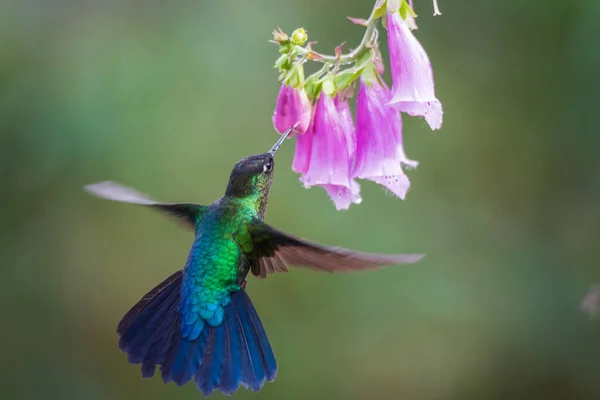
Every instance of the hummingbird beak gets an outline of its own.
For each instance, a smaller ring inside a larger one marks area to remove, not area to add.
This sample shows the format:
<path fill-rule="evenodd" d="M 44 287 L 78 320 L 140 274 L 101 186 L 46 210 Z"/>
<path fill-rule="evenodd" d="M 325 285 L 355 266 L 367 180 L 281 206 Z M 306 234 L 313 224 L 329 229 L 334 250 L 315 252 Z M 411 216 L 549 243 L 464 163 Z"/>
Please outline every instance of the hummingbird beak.
<path fill-rule="evenodd" d="M 284 132 L 278 140 L 269 151 L 268 153 L 270 153 L 273 157 L 277 151 L 282 144 L 283 142 L 289 135 L 299 124 L 299 122 L 295 124 L 285 132 Z"/>

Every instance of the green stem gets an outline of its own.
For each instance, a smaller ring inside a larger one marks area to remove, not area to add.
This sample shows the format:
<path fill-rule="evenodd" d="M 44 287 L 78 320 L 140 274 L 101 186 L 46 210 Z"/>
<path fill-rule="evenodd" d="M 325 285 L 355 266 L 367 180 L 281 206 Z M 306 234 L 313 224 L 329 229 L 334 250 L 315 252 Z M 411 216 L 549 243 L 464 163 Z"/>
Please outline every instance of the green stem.
<path fill-rule="evenodd" d="M 302 56 L 308 56 L 308 54 L 312 54 L 316 56 L 315 62 L 316 61 L 328 64 L 336 63 L 340 65 L 348 64 L 354 62 L 368 46 L 377 40 L 378 34 L 376 28 L 377 21 L 378 19 L 374 17 L 377 7 L 377 3 L 375 7 L 372 11 L 371 15 L 367 21 L 367 27 L 365 33 L 359 46 L 348 53 L 339 57 L 319 53 L 299 46 L 295 49 L 298 54 Z"/>
<path fill-rule="evenodd" d="M 322 74 L 326 73 L 329 68 L 331 68 L 331 64 L 327 62 L 321 69 L 314 73 L 309 76 L 306 80 L 309 80 L 313 78 L 317 78 L 321 76 Z"/>

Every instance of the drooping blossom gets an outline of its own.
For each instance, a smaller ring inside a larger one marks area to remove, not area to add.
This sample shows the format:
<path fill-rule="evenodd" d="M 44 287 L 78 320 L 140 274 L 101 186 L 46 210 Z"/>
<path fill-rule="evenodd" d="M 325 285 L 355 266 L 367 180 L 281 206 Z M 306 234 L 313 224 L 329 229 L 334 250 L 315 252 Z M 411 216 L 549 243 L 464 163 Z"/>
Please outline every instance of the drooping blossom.
<path fill-rule="evenodd" d="M 361 79 L 357 100 L 356 125 L 356 134 L 357 140 L 355 164 L 351 176 L 355 178 L 371 180 L 383 186 L 400 198 L 404 199 L 411 183 L 402 168 L 402 164 L 415 168 L 419 162 L 408 159 L 403 148 L 402 137 L 402 124 L 401 115 L 389 105 L 391 94 L 388 88 L 377 79 L 371 84 L 367 83 Z"/>
<path fill-rule="evenodd" d="M 349 178 L 351 165 L 351 161 L 348 150 L 347 135 L 351 135 L 351 131 L 345 132 L 348 127 L 339 114 L 333 99 L 328 95 L 322 92 L 319 97 L 316 107 L 312 124 L 308 131 L 303 135 L 298 135 L 297 140 L 310 135 L 312 142 L 312 149 L 308 167 L 303 173 L 301 180 L 306 188 L 319 185 L 325 189 L 334 202 L 337 210 L 348 209 L 351 203 L 361 203 L 359 183 Z M 296 165 L 300 171 L 300 166 Z"/>
<path fill-rule="evenodd" d="M 272 120 L 275 128 L 279 133 L 283 133 L 296 123 L 300 123 L 294 131 L 300 133 L 304 133 L 308 128 L 311 118 L 311 105 L 304 88 L 294 88 L 283 83 L 281 87 L 277 100 Z"/>
<path fill-rule="evenodd" d="M 397 110 L 413 116 L 423 116 L 431 128 L 435 130 L 441 128 L 443 111 L 441 103 L 435 96 L 433 72 L 430 61 L 424 49 L 409 28 L 408 24 L 403 20 L 398 11 L 389 10 L 387 16 L 388 43 L 393 86 L 392 98 L 390 102 Z"/>

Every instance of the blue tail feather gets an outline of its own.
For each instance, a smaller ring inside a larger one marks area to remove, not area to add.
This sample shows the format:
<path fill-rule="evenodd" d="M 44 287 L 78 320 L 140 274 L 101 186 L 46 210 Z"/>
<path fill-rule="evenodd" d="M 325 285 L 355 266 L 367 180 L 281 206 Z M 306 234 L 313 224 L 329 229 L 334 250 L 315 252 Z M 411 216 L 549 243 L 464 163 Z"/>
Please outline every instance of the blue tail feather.
<path fill-rule="evenodd" d="M 210 334 L 210 330 L 207 329 L 201 333 L 198 339 L 194 341 L 195 347 L 191 348 L 187 357 L 184 354 L 185 360 L 181 363 L 182 367 L 182 371 L 180 374 L 176 375 L 174 381 L 180 386 L 190 381 L 195 376 L 196 372 L 202 365 L 205 351 L 207 344 L 206 337 Z M 171 374 L 175 374 L 174 370 Z"/>
<path fill-rule="evenodd" d="M 174 329 L 165 328 L 163 331 L 161 328 L 162 335 L 156 335 L 152 338 L 154 341 L 150 347 L 142 364 L 142 376 L 145 378 L 151 378 L 154 374 L 157 365 L 162 365 L 164 362 L 164 356 L 167 347 L 167 343 L 171 343 L 171 339 L 174 333 Z M 172 317 L 165 321 L 165 325 L 171 321 L 177 321 Z M 171 322 L 173 324 L 176 322 Z"/>
<path fill-rule="evenodd" d="M 163 358 L 160 368 L 163 381 L 167 383 L 174 380 L 173 372 L 180 346 L 186 345 L 189 341 L 182 338 L 179 319 L 178 321 L 177 319 L 175 328 L 169 341 L 165 343 L 165 347 L 163 350 L 162 358 Z"/>
<path fill-rule="evenodd" d="M 255 335 L 259 341 L 259 347 L 261 351 L 263 363 L 264 363 L 266 377 L 267 381 L 272 381 L 275 379 L 277 371 L 277 366 L 275 357 L 271 346 L 266 334 L 266 332 L 260 320 L 256 311 L 252 305 L 248 296 L 244 300 L 247 302 L 246 307 L 249 313 L 253 326 Z"/>
<path fill-rule="evenodd" d="M 195 353 L 198 341 L 181 340 L 176 351 L 174 351 L 175 355 L 173 358 L 173 363 L 168 373 L 169 379 L 173 380 L 178 386 L 180 386 L 188 382 L 190 378 L 189 379 L 188 367 L 192 360 L 197 355 Z"/>
<path fill-rule="evenodd" d="M 206 324 L 199 337 L 192 341 L 182 338 L 179 308 L 182 274 L 180 272 L 171 276 L 137 303 L 125 316 L 119 325 L 118 332 L 121 337 L 119 347 L 127 354 L 131 364 L 142 364 L 142 377 L 152 377 L 158 365 L 165 383 L 172 381 L 181 386 L 192 380 L 206 396 L 217 389 L 226 394 L 233 394 L 241 385 L 256 391 L 262 387 L 265 381 L 272 381 L 275 377 L 277 369 L 275 358 L 263 326 L 247 294 L 243 289 L 232 294 L 230 303 L 224 308 L 223 323 L 215 327 Z"/>
<path fill-rule="evenodd" d="M 225 356 L 224 351 L 224 343 L 225 337 L 224 326 L 226 322 L 225 320 L 223 323 L 213 329 L 212 332 L 210 344 L 210 349 L 206 352 L 203 363 L 197 371 L 194 380 L 198 388 L 206 395 L 212 393 L 219 384 L 223 370 L 222 365 Z"/>
<path fill-rule="evenodd" d="M 148 307 L 150 302 L 157 300 L 156 303 L 161 303 L 156 298 L 166 289 L 174 290 L 179 288 L 179 284 L 172 285 L 173 282 L 181 281 L 182 275 L 182 271 L 177 271 L 170 276 L 144 296 L 140 301 L 138 301 L 120 321 L 117 328 L 117 333 L 121 336 L 124 332 L 131 324 L 134 321 L 139 317 L 140 313 Z"/>
<path fill-rule="evenodd" d="M 132 321 L 122 335 L 119 344 L 120 349 L 129 353 L 130 358 L 133 357 L 130 362 L 140 362 L 135 360 L 138 355 L 144 358 L 145 354 L 139 354 L 141 349 L 137 346 L 138 342 L 147 342 L 150 337 L 154 335 L 158 324 L 162 322 L 171 305 L 177 301 L 178 295 L 172 284 L 170 287 L 162 291 L 156 296 L 155 301 L 148 304 L 146 310 L 138 315 L 136 319 Z M 137 352 L 129 352 L 129 348 L 136 348 Z"/>
<path fill-rule="evenodd" d="M 248 354 L 250 362 L 250 371 L 252 376 L 250 380 L 246 382 L 251 390 L 258 391 L 264 385 L 265 375 L 264 367 L 258 341 L 254 334 L 251 320 L 243 302 L 238 302 L 236 305 L 241 326 L 243 330 L 243 337 L 242 352 L 246 352 Z"/>
<path fill-rule="evenodd" d="M 177 334 L 175 327 L 177 322 L 178 307 L 178 303 L 175 303 L 171 308 L 165 319 L 152 338 L 153 343 L 149 348 L 142 364 L 142 373 L 143 377 L 151 377 L 155 374 L 156 365 L 162 365 L 164 362 L 164 357 L 169 345 L 171 342 L 173 335 Z"/>
<path fill-rule="evenodd" d="M 173 336 L 178 334 L 176 327 L 177 327 L 178 311 L 178 303 L 172 306 L 167 316 L 153 337 L 154 342 L 148 351 L 146 356 L 142 364 L 142 373 L 143 377 L 153 377 L 157 365 L 164 365 L 166 355 L 172 341 Z"/>
<path fill-rule="evenodd" d="M 226 360 L 230 360 L 229 364 L 223 364 L 223 372 L 220 383 L 221 391 L 228 395 L 233 394 L 236 388 L 238 388 L 242 379 L 243 355 L 241 355 L 240 340 L 240 333 L 236 326 L 237 318 L 237 312 L 231 312 L 226 315 L 224 330 L 226 330 L 225 335 L 225 341 L 226 339 L 224 358 Z"/>
<path fill-rule="evenodd" d="M 234 321 L 231 326 L 236 330 L 231 335 L 232 338 L 237 341 L 239 358 L 239 362 L 240 382 L 244 387 L 249 388 L 254 380 L 254 376 L 255 376 L 250 355 L 247 349 L 245 334 L 241 320 L 236 306 L 231 314 L 234 314 Z"/>
<path fill-rule="evenodd" d="M 129 362 L 136 364 L 142 362 L 146 358 L 150 348 L 156 341 L 160 342 L 164 334 L 163 327 L 169 328 L 168 322 L 172 323 L 176 317 L 179 299 L 179 294 L 175 291 L 168 294 L 164 300 L 161 307 L 151 311 L 155 313 L 149 318 L 140 318 L 132 323 L 126 332 L 121 338 L 120 343 L 120 349 L 128 353 Z M 144 320 L 142 325 L 139 321 Z M 136 335 L 131 337 L 132 333 Z"/>

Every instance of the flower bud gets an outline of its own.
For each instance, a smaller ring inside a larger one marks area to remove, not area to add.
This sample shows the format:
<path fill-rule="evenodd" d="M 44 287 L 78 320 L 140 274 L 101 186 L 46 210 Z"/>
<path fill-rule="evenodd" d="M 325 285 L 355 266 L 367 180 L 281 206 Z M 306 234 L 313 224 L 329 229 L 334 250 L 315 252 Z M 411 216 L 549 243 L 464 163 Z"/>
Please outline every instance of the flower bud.
<path fill-rule="evenodd" d="M 292 34 L 291 38 L 291 42 L 296 45 L 302 46 L 308 40 L 308 36 L 306 30 L 303 28 L 297 28 Z"/>

